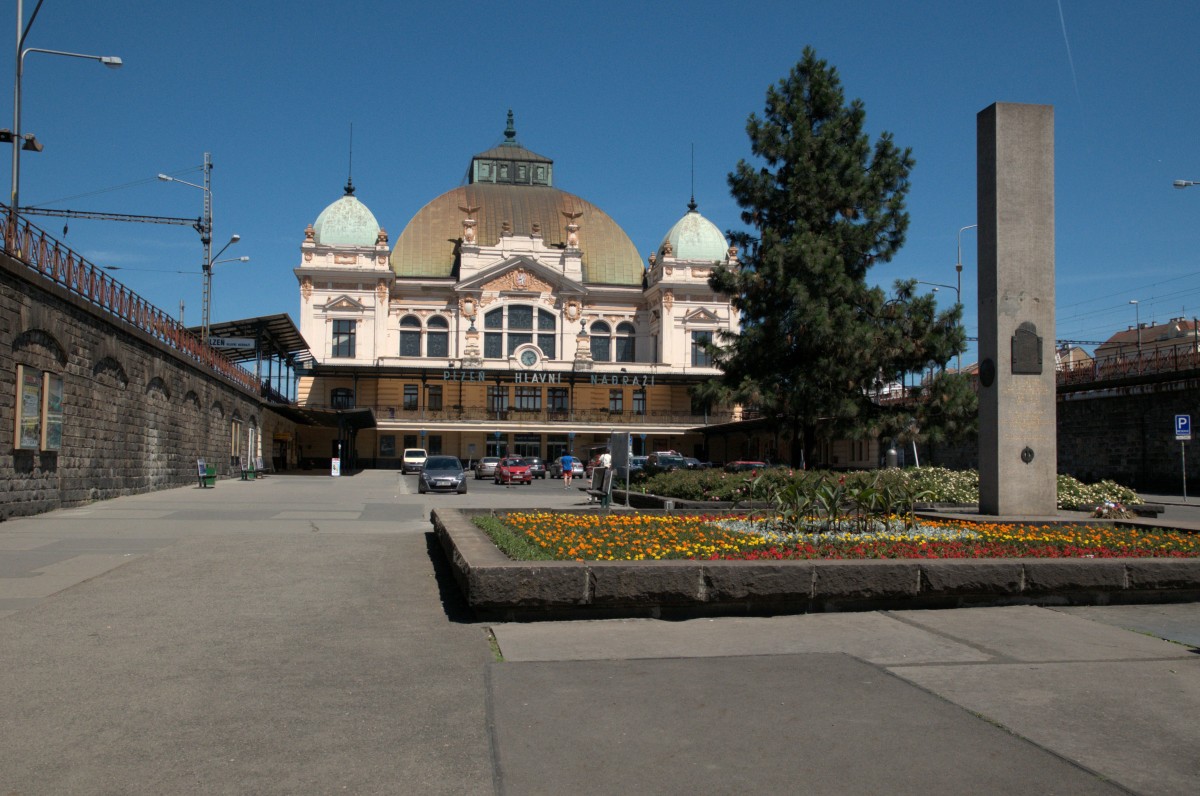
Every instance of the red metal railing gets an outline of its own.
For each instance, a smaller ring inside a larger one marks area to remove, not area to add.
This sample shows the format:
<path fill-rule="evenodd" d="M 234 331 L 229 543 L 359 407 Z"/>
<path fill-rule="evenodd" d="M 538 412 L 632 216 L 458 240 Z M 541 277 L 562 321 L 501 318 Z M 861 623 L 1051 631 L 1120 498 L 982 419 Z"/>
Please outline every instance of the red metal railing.
<path fill-rule="evenodd" d="M 1132 353 L 1115 355 L 1077 362 L 1059 364 L 1056 371 L 1057 385 L 1062 386 L 1074 386 L 1147 376 L 1165 375 L 1200 370 L 1200 352 L 1193 341 L 1172 346 L 1159 346 Z"/>
<path fill-rule="evenodd" d="M 227 380 L 247 389 L 257 392 L 259 388 L 255 377 L 203 342 L 177 321 L 139 296 L 115 279 L 23 218 L 11 216 L 8 206 L 0 205 L 2 247 L 6 253 L 32 270 L 62 286 L 73 294 L 86 300 L 96 309 L 132 325 Z"/>

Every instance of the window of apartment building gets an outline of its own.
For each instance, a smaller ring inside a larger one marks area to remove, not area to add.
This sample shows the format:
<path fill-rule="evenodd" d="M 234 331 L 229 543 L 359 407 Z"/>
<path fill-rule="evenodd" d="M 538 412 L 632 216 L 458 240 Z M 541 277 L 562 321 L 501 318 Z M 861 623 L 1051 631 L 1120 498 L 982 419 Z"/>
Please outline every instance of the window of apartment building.
<path fill-rule="evenodd" d="M 612 342 L 611 327 L 605 321 L 594 321 L 589 329 L 592 360 L 599 362 L 606 362 L 611 361 L 611 346 Z"/>
<path fill-rule="evenodd" d="M 333 409 L 350 409 L 355 407 L 354 390 L 350 388 L 335 388 L 331 390 L 331 399 L 330 404 Z"/>
<path fill-rule="evenodd" d="M 414 315 L 407 315 L 400 321 L 400 340 L 399 355 L 403 357 L 421 357 L 421 321 Z"/>
<path fill-rule="evenodd" d="M 693 331 L 691 334 L 692 341 L 691 348 L 691 365 L 699 367 L 712 367 L 713 363 L 712 355 L 708 351 L 706 347 L 711 344 L 712 338 L 712 331 Z"/>
<path fill-rule="evenodd" d="M 416 434 L 408 434 L 403 436 L 403 448 L 418 448 L 417 438 L 418 439 Z"/>
<path fill-rule="evenodd" d="M 514 403 L 514 409 L 521 411 L 540 411 L 542 404 L 542 391 L 540 387 L 532 387 L 522 386 L 515 388 Z"/>
<path fill-rule="evenodd" d="M 355 332 L 356 320 L 334 320 L 332 330 L 332 342 L 331 357 L 340 358 L 355 358 Z"/>
<path fill-rule="evenodd" d="M 569 411 L 569 400 L 567 388 L 552 388 L 547 388 L 547 408 L 551 412 L 565 413 Z"/>
<path fill-rule="evenodd" d="M 414 411 L 418 409 L 419 403 L 419 385 L 413 384 L 405 384 L 403 387 L 403 399 L 402 406 L 405 411 Z"/>
<path fill-rule="evenodd" d="M 427 327 L 426 354 L 428 358 L 445 358 L 449 356 L 449 324 L 446 318 L 439 316 L 434 316 L 428 319 Z"/>
<path fill-rule="evenodd" d="M 609 411 L 613 413 L 618 413 L 623 412 L 623 405 L 624 391 L 621 389 L 610 389 L 609 394 Z"/>
<path fill-rule="evenodd" d="M 441 411 L 443 408 L 443 385 L 429 385 L 427 395 L 427 408 L 432 411 Z"/>
<path fill-rule="evenodd" d="M 430 435 L 427 439 L 427 453 L 431 455 L 441 454 L 443 451 L 443 443 L 441 435 Z"/>
<path fill-rule="evenodd" d="M 514 449 L 513 453 L 518 456 L 541 456 L 541 439 L 539 434 L 516 434 L 514 441 Z"/>
<path fill-rule="evenodd" d="M 632 409 L 635 414 L 642 415 L 646 415 L 646 392 L 644 388 L 638 388 L 633 391 L 632 405 Z"/>
<path fill-rule="evenodd" d="M 528 305 L 514 304 L 492 310 L 484 315 L 484 358 L 498 359 L 511 355 L 519 346 L 535 342 L 546 358 L 556 357 L 556 336 L 557 318 L 552 312 L 536 309 L 536 336 L 535 331 L 535 308 Z"/>
<path fill-rule="evenodd" d="M 618 324 L 614 340 L 615 348 L 615 360 L 619 362 L 634 362 L 636 358 L 636 329 L 632 323 L 623 322 Z"/>

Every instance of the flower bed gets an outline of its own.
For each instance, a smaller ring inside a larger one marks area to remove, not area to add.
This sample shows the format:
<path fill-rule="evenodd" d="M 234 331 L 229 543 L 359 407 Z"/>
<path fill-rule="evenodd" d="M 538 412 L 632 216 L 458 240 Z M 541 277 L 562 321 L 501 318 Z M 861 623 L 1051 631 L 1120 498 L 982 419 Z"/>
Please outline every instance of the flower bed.
<path fill-rule="evenodd" d="M 476 521 L 508 555 L 526 560 L 592 561 L 693 560 L 873 559 L 996 558 L 1103 558 L 1200 557 L 1200 534 L 1101 523 L 1046 525 L 921 520 L 914 524 L 896 519 L 863 531 L 816 528 L 797 531 L 777 520 L 739 516 L 726 517 L 637 514 L 573 514 L 542 512 L 521 512 Z"/>

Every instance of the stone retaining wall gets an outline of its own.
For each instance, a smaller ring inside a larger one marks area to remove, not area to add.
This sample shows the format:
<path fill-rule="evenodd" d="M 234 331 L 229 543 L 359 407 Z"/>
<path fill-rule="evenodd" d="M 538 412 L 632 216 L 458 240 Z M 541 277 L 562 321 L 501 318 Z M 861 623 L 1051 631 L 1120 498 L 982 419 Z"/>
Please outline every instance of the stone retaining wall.
<path fill-rule="evenodd" d="M 783 614 L 832 611 L 1037 604 L 1098 604 L 1200 600 L 1200 559 L 995 559 L 778 561 L 526 562 L 509 560 L 471 520 L 472 515 L 492 512 L 437 509 L 430 519 L 467 603 L 479 618 L 512 621 L 571 618 L 670 617 Z"/>
<path fill-rule="evenodd" d="M 128 494 L 197 483 L 195 459 L 203 457 L 223 477 L 231 474 L 231 429 L 257 429 L 268 456 L 275 431 L 294 433 L 295 425 L 264 408 L 258 396 L 222 379 L 133 326 L 90 305 L 86 300 L 0 253 L 0 474 L 0 520 Z M 63 440 L 59 451 L 15 450 L 16 365 L 63 377 Z"/>

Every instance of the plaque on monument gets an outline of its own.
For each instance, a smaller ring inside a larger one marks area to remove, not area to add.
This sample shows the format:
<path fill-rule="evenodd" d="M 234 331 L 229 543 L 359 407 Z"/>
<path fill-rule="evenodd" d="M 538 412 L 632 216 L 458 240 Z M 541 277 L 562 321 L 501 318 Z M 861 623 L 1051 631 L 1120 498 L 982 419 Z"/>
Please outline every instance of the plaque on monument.
<path fill-rule="evenodd" d="M 1011 339 L 1011 370 L 1014 375 L 1041 375 L 1043 370 L 1042 345 L 1042 338 L 1037 335 L 1036 326 L 1029 322 L 1023 322 L 1017 328 Z"/>

